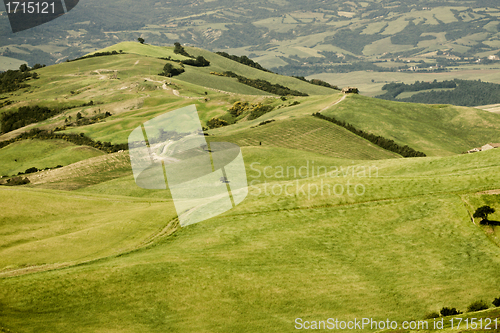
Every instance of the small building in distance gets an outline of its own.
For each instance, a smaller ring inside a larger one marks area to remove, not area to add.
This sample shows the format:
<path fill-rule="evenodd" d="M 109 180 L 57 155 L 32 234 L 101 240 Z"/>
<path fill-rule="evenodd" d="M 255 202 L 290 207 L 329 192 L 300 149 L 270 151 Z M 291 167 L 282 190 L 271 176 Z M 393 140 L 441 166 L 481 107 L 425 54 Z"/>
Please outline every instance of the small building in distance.
<path fill-rule="evenodd" d="M 351 93 L 353 93 L 358 94 L 359 92 L 358 88 L 354 87 L 346 87 L 342 89 L 342 93 L 346 94 Z"/>
<path fill-rule="evenodd" d="M 485 151 L 493 149 L 500 148 L 500 143 L 488 143 L 490 144 L 486 144 L 479 148 L 474 148 L 466 152 L 469 153 L 473 153 L 481 151 Z"/>

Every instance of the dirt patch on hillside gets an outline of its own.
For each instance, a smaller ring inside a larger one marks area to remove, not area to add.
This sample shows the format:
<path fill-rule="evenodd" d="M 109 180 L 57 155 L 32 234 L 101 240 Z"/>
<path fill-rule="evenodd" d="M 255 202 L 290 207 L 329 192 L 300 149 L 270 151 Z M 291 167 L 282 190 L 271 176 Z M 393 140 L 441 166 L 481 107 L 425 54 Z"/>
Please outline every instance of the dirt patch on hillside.
<path fill-rule="evenodd" d="M 491 190 L 480 192 L 477 194 L 482 194 L 495 195 L 500 194 L 500 189 L 494 189 L 496 190 Z"/>

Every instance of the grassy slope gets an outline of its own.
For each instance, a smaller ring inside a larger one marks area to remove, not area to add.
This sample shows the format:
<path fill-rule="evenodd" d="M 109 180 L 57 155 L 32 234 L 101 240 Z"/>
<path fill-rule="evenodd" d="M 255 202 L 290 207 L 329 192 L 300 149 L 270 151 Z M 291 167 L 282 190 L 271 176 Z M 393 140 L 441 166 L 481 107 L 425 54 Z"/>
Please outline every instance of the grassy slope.
<path fill-rule="evenodd" d="M 258 119 L 211 131 L 210 141 L 227 137 L 251 145 L 242 147 L 251 192 L 244 202 L 225 214 L 179 230 L 169 236 L 175 225 L 165 229 L 176 215 L 168 191 L 146 191 L 134 185 L 127 153 L 98 156 L 59 169 L 30 176 L 32 184 L 19 188 L 0 188 L 0 196 L 6 204 L 0 215 L 0 325 L 16 332 L 52 331 L 56 332 L 135 331 L 168 332 L 279 332 L 292 330 L 296 316 L 313 321 L 334 316 L 340 319 L 367 318 L 400 320 L 415 318 L 449 305 L 461 308 L 479 298 L 498 297 L 499 250 L 490 239 L 499 233 L 498 226 L 490 229 L 471 224 L 469 212 L 485 202 L 500 210 L 498 196 L 475 194 L 500 188 L 500 149 L 475 154 L 411 159 L 358 160 L 364 158 L 380 158 L 391 155 L 367 144 L 331 124 L 309 116 L 339 99 L 339 94 L 282 100 L 209 92 L 210 102 L 185 97 L 204 98 L 204 88 L 173 78 L 181 97 L 175 96 L 171 90 L 153 89 L 143 78 L 165 79 L 145 74 L 150 66 L 161 66 L 165 61 L 132 54 L 88 59 L 44 68 L 32 94 L 20 94 L 14 99 L 58 103 L 63 97 L 67 103 L 92 100 L 104 102 L 96 107 L 115 114 L 102 123 L 74 129 L 100 140 L 124 142 L 132 128 L 170 109 L 196 103 L 203 121 L 223 113 L 231 104 L 240 99 L 286 105 L 296 99 L 301 105 L 279 108 Z M 434 154 L 448 155 L 461 149 L 466 141 L 484 140 L 496 129 L 497 119 L 466 108 L 438 108 L 381 101 L 354 96 L 324 113 L 361 119 L 358 127 L 375 131 L 381 122 L 395 140 Z M 118 69 L 120 80 L 101 79 L 90 72 L 99 69 Z M 279 169 L 308 170 L 308 175 L 280 175 Z M 350 152 L 335 146 L 331 135 L 346 145 L 356 145 Z M 268 118 L 278 121 L 261 127 L 249 128 Z M 473 129 L 487 122 L 490 127 L 476 134 Z M 317 167 L 337 172 L 318 176 Z M 293 195 L 277 194 L 286 187 Z M 445 139 L 454 133 L 457 144 Z M 252 146 L 257 137 L 265 146 Z M 438 126 L 437 119 L 446 120 L 446 125 Z M 355 195 L 355 189 L 363 189 L 363 195 Z M 296 139 L 299 132 L 308 142 Z M 92 108 L 81 110 L 92 115 Z"/>
<path fill-rule="evenodd" d="M 181 80 L 185 80 L 189 82 L 196 83 L 200 80 L 205 83 L 212 81 L 216 82 L 209 73 L 212 72 L 217 72 L 232 71 L 246 77 L 253 79 L 261 79 L 266 80 L 274 84 L 280 84 L 295 90 L 297 90 L 310 95 L 328 95 L 337 93 L 337 91 L 329 88 L 313 85 L 295 78 L 273 74 L 256 69 L 250 67 L 228 59 L 211 52 L 202 49 L 186 47 L 187 52 L 194 56 L 201 55 L 211 62 L 211 66 L 197 69 L 197 76 L 188 76 L 184 74 L 179 77 Z M 232 79 L 233 82 L 237 83 L 235 79 Z"/>
<path fill-rule="evenodd" d="M 230 135 L 224 135 L 209 139 L 212 141 L 224 141 L 233 142 L 241 146 L 256 146 L 261 144 L 265 146 L 272 146 L 316 152 L 318 151 L 318 143 L 320 143 L 321 153 L 325 155 L 334 157 L 359 160 L 366 159 L 382 159 L 398 157 L 399 155 L 390 152 L 378 147 L 342 128 L 334 124 L 317 119 L 310 116 L 281 120 L 251 129 L 245 129 Z"/>
<path fill-rule="evenodd" d="M 21 332 L 40 330 L 85 332 L 94 331 L 144 331 L 153 332 L 248 331 L 271 332 L 292 330 L 295 318 L 317 320 L 332 317 L 343 319 L 370 317 L 381 320 L 401 320 L 421 317 L 426 313 L 451 304 L 461 309 L 477 298 L 490 299 L 498 289 L 499 249 L 490 242 L 480 228 L 472 224 L 459 194 L 498 188 L 500 183 L 499 169 L 500 151 L 441 158 L 399 159 L 369 162 L 380 169 L 378 177 L 322 177 L 299 180 L 306 185 L 360 183 L 366 187 L 365 196 L 316 196 L 310 199 L 303 195 L 285 196 L 266 196 L 263 185 L 253 188 L 244 203 L 223 215 L 179 230 L 172 236 L 161 238 L 150 247 L 117 257 L 112 257 L 85 265 L 2 279 L 0 325 Z M 91 223 L 90 234 L 99 230 L 95 220 L 132 221 L 123 231 L 119 227 L 98 235 L 109 251 L 117 249 L 114 233 L 122 237 L 142 225 L 144 238 L 151 222 L 156 227 L 167 224 L 169 217 L 159 213 L 171 205 L 162 201 L 149 208 L 142 201 L 110 196 L 78 196 L 62 197 L 56 192 L 41 193 L 34 190 L 18 190 L 19 200 L 4 189 L 1 195 L 13 198 L 5 221 L 13 221 L 13 216 L 29 226 L 34 212 L 23 212 L 16 208 L 22 199 L 31 202 L 48 195 L 66 205 L 78 207 L 69 218 L 78 223 L 67 226 Z M 347 166 L 350 162 L 304 152 L 291 157 L 286 151 L 268 147 L 249 147 L 243 149 L 250 180 L 265 180 L 273 185 L 285 183 L 283 179 L 256 178 L 249 164 L 257 160 L 274 167 L 288 163 L 298 166 L 316 160 L 316 165 Z M 35 263 L 66 262 L 72 260 L 76 251 L 86 240 L 84 234 L 75 232 L 71 243 L 62 254 L 57 247 L 49 247 Z M 12 244 L 2 249 L 13 253 L 8 257 L 24 258 L 21 244 Z M 95 219 L 88 218 L 86 206 L 97 207 Z M 55 233 L 56 225 L 48 229 L 40 229 L 34 235 Z M 17 237 L 28 239 L 33 232 L 17 230 Z M 16 226 L 8 223 L 3 226 L 6 233 Z M 354 162 L 360 167 L 367 162 Z"/>
<path fill-rule="evenodd" d="M 56 167 L 58 165 L 67 165 L 93 157 L 103 155 L 104 153 L 94 148 L 83 146 L 78 146 L 68 142 L 60 140 L 49 140 L 45 141 L 37 140 L 28 140 L 14 143 L 4 148 L 0 149 L 0 160 L 2 160 L 0 167 L 0 175 L 13 175 L 22 172 L 31 167 L 36 167 L 39 169 Z"/>
<path fill-rule="evenodd" d="M 193 56 L 197 56 L 201 55 L 211 62 L 210 67 L 198 68 L 190 66 L 185 66 L 186 72 L 177 77 L 183 81 L 210 88 L 243 94 L 260 95 L 273 95 L 239 83 L 234 79 L 210 75 L 210 72 L 217 72 L 232 71 L 246 77 L 256 79 L 264 79 L 274 84 L 278 83 L 311 95 L 326 94 L 331 94 L 336 92 L 328 88 L 312 85 L 294 78 L 274 74 L 261 71 L 238 63 L 208 51 L 202 49 L 186 47 L 186 51 Z M 173 53 L 173 47 L 163 47 L 148 45 L 143 45 L 133 42 L 123 42 L 101 50 L 98 52 L 109 51 L 117 51 L 122 50 L 127 53 L 136 54 L 151 57 L 169 57 L 182 60 L 187 58 Z"/>
<path fill-rule="evenodd" d="M 392 139 L 400 144 L 406 144 L 415 149 L 422 151 L 431 156 L 457 154 L 490 142 L 500 142 L 500 119 L 499 115 L 481 110 L 470 108 L 442 105 L 429 105 L 392 102 L 355 95 L 341 103 L 324 112 L 325 116 L 331 116 L 350 123 L 360 129 Z"/>
<path fill-rule="evenodd" d="M 68 110 L 61 115 L 41 123 L 41 127 L 62 126 L 66 117 L 75 117 L 78 111 L 91 116 L 95 110 L 110 111 L 113 115 L 104 122 L 88 126 L 67 129 L 71 132 L 85 133 L 97 140 L 119 143 L 125 142 L 131 130 L 144 121 L 172 109 L 195 103 L 204 122 L 215 116 L 221 115 L 237 100 L 256 101 L 256 97 L 223 94 L 182 80 L 182 75 L 172 81 L 173 85 L 162 90 L 162 84 L 168 78 L 143 73 L 160 71 L 165 61 L 148 56 L 136 54 L 119 55 L 99 57 L 51 66 L 39 70 L 42 78 L 32 82 L 29 95 L 21 93 L 10 98 L 19 102 L 12 106 L 13 110 L 22 105 L 39 103 L 50 106 L 61 105 L 80 105 L 91 100 L 104 104 Z M 498 115 L 472 109 L 455 107 L 435 108 L 435 106 L 397 103 L 357 96 L 353 96 L 327 111 L 326 115 L 335 115 L 354 124 L 363 129 L 392 138 L 398 143 L 407 145 L 430 155 L 446 155 L 459 153 L 487 142 L 500 141 L 498 128 L 500 119 Z M 311 85 L 295 79 L 285 79 L 314 88 L 318 94 L 325 89 L 329 95 L 289 99 L 300 101 L 301 105 L 276 110 L 252 122 L 248 122 L 211 132 L 227 135 L 270 118 L 277 119 L 307 115 L 319 111 L 341 96 L 330 89 Z M 285 78 L 248 67 L 204 51 L 188 48 L 189 53 L 204 55 L 212 61 L 212 66 L 205 68 L 188 68 L 188 72 L 198 73 L 199 84 L 204 74 L 221 66 L 247 76 L 261 75 L 280 80 Z M 158 47 L 136 43 L 116 44 L 117 49 L 146 54 L 158 52 Z M 117 70 L 119 80 L 111 80 L 106 72 L 97 75 L 96 70 Z M 244 94 L 253 92 L 240 90 L 229 78 L 219 78 L 228 81 L 223 83 Z M 9 138 L 25 129 L 21 129 L 1 136 L 2 140 Z M 305 86 L 289 86 L 295 89 L 301 89 Z M 144 82 L 145 78 L 159 82 Z M 178 91 L 180 96 L 174 96 L 174 89 Z M 209 102 L 204 101 L 205 96 L 209 98 Z M 279 105 L 280 101 L 270 102 Z"/>

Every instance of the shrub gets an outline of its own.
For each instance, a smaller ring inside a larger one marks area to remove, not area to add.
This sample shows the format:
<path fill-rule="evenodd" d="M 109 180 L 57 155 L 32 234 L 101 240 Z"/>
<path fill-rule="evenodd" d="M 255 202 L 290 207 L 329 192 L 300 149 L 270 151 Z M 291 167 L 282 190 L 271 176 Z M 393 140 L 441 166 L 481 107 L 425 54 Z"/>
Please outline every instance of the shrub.
<path fill-rule="evenodd" d="M 225 126 L 229 125 L 228 124 L 228 122 L 222 119 L 215 117 L 214 117 L 207 122 L 207 126 L 210 128 L 217 128 Z"/>
<path fill-rule="evenodd" d="M 11 186 L 13 186 L 22 185 L 30 183 L 30 182 L 28 178 L 24 178 L 24 179 L 20 176 L 16 176 L 18 177 L 14 177 L 6 181 L 8 182 L 4 185 Z"/>
<path fill-rule="evenodd" d="M 487 309 L 489 308 L 488 304 L 484 301 L 483 300 L 479 300 L 470 304 L 467 308 L 467 312 L 474 312 Z"/>
<path fill-rule="evenodd" d="M 438 312 L 431 312 L 427 314 L 424 317 L 424 319 L 429 319 L 438 318 L 440 316 Z"/>
<path fill-rule="evenodd" d="M 440 311 L 440 313 L 443 317 L 456 315 L 461 314 L 463 313 L 459 311 L 454 308 L 443 307 Z"/>
<path fill-rule="evenodd" d="M 181 61 L 182 64 L 199 67 L 206 67 L 210 65 L 210 62 L 207 60 L 202 56 L 199 56 L 195 59 L 189 59 Z"/>
<path fill-rule="evenodd" d="M 243 113 L 243 112 L 248 110 L 249 108 L 249 103 L 247 102 L 237 101 L 239 102 L 234 103 L 232 107 L 228 110 L 229 113 L 234 116 L 237 117 Z"/>
<path fill-rule="evenodd" d="M 159 75 L 164 76 L 168 76 L 170 77 L 182 74 L 184 71 L 184 69 L 182 68 L 177 68 L 172 65 L 173 64 L 168 63 L 164 65 L 163 72 L 158 74 Z"/>
<path fill-rule="evenodd" d="M 496 298 L 494 298 L 496 299 L 492 302 L 494 306 L 495 305 L 496 307 L 500 307 L 500 297 Z"/>

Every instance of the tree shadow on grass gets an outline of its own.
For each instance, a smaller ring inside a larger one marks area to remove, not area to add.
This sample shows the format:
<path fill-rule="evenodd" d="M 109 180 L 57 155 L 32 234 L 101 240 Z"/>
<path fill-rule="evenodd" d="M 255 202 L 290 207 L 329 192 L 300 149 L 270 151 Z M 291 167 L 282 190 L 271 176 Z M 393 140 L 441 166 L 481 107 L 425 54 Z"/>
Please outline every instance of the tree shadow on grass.
<path fill-rule="evenodd" d="M 483 220 L 479 223 L 482 225 L 483 225 L 500 226 L 500 221 Z"/>

